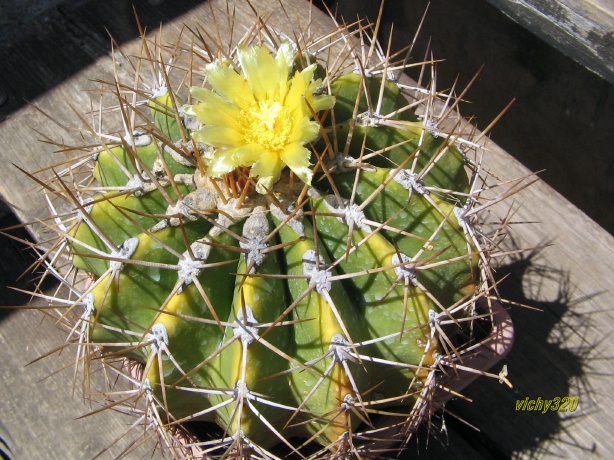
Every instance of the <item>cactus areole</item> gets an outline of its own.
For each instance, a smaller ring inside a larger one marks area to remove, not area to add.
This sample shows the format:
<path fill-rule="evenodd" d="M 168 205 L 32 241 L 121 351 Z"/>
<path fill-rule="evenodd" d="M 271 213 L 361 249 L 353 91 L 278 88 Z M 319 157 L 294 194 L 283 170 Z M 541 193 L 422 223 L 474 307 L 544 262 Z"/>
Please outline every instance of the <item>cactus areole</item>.
<path fill-rule="evenodd" d="M 190 73 L 174 90 L 168 83 L 133 92 L 149 99 L 135 104 L 122 91 L 115 94 L 126 132 L 115 137 L 98 135 L 101 145 L 58 176 L 60 194 L 74 209 L 67 220 L 56 214 L 61 237 L 56 250 L 72 263 L 63 279 L 86 273 L 87 282 L 73 285 L 69 298 L 72 313 L 80 309 L 74 329 L 81 356 L 114 363 L 113 371 L 130 382 L 135 400 L 145 401 L 143 423 L 156 426 L 171 451 L 204 458 L 276 458 L 277 454 L 300 458 L 378 458 L 377 447 L 392 440 L 401 445 L 433 413 L 443 374 L 454 373 L 464 346 L 478 339 L 472 335 L 476 301 L 489 296 L 486 244 L 475 225 L 477 165 L 467 153 L 479 149 L 459 133 L 441 128 L 433 108 L 437 93 L 401 85 L 387 67 L 397 66 L 372 43 L 342 27 L 325 39 L 296 43 L 260 22 L 228 51 L 209 44 L 206 52 L 189 50 Z M 177 436 L 177 428 L 201 421 L 211 428 L 201 440 Z M 156 81 L 170 82 L 172 74 L 188 66 L 161 66 Z M 331 49 L 340 41 L 345 59 L 333 59 Z M 84 167 L 90 178 L 86 181 L 74 178 Z M 138 373 L 126 371 L 137 363 Z"/>

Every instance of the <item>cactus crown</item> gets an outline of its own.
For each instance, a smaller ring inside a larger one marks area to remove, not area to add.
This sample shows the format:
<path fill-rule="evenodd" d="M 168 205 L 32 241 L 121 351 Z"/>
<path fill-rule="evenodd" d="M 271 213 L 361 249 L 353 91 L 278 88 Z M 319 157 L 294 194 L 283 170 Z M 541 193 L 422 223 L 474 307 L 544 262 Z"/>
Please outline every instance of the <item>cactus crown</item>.
<path fill-rule="evenodd" d="M 201 457 L 276 458 L 284 453 L 303 458 L 365 458 L 405 443 L 453 390 L 446 379 L 467 368 L 462 358 L 480 339 L 477 319 L 490 316 L 489 301 L 494 296 L 489 254 L 503 236 L 500 226 L 489 238 L 479 225 L 478 212 L 508 195 L 507 191 L 488 199 L 489 181 L 481 167 L 482 150 L 460 118 L 455 117 L 458 101 L 453 92 L 439 93 L 431 81 L 426 89 L 403 82 L 404 56 L 385 54 L 361 22 L 317 36 L 306 27 L 291 39 L 258 16 L 237 43 L 221 43 L 224 32 L 196 31 L 191 39 L 169 48 L 143 38 L 140 55 L 121 67 L 137 70 L 105 86 L 101 94 L 113 111 L 99 109 L 104 118 L 86 130 L 87 146 L 68 149 L 78 157 L 45 184 L 58 238 L 46 252 L 48 272 L 59 277 L 68 292 L 51 299 L 63 319 L 71 324 L 70 342 L 78 346 L 78 367 L 102 365 L 110 381 L 130 384 L 129 400 L 118 399 L 113 386 L 103 392 L 110 407 L 120 407 L 159 431 L 162 442 L 173 454 Z M 211 427 L 205 439 L 193 439 L 180 428 L 197 421 Z M 152 69 L 151 82 L 145 79 L 146 68 Z"/>

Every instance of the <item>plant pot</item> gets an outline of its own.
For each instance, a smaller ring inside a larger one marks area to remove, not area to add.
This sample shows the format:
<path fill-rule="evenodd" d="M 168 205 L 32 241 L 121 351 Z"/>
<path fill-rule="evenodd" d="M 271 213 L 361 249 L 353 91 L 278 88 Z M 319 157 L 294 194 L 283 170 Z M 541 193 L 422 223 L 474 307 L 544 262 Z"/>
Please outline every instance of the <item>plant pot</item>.
<path fill-rule="evenodd" d="M 438 383 L 446 389 L 441 389 L 435 394 L 434 404 L 437 408 L 441 407 L 457 393 L 459 393 L 503 359 L 510 352 L 514 339 L 514 328 L 512 320 L 507 310 L 496 300 L 478 302 L 476 306 L 479 314 L 485 315 L 491 321 L 491 331 L 485 338 L 477 343 L 466 348 L 460 353 L 460 357 L 455 357 L 448 361 L 448 365 L 444 368 L 447 372 L 441 376 Z"/>
<path fill-rule="evenodd" d="M 417 428 L 431 417 L 434 412 L 441 409 L 451 399 L 459 394 L 480 376 L 498 377 L 508 383 L 504 375 L 491 374 L 487 372 L 508 354 L 513 344 L 514 330 L 510 315 L 499 302 L 493 300 L 487 301 L 481 300 L 476 303 L 477 313 L 481 315 L 489 322 L 490 330 L 483 339 L 459 352 L 460 356 L 444 357 L 439 363 L 438 372 L 431 374 L 432 380 L 427 382 L 414 407 L 406 415 L 382 416 L 375 423 L 376 428 L 370 432 L 371 440 L 365 444 L 365 452 L 373 453 L 390 451 L 400 444 L 405 445 Z M 368 454 L 365 458 L 371 458 Z"/>

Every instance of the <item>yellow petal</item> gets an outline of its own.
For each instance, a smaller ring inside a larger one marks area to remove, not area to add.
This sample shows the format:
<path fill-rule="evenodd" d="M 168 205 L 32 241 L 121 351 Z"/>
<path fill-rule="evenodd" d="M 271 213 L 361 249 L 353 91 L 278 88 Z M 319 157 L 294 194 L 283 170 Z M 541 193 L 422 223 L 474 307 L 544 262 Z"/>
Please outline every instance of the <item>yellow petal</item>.
<path fill-rule="evenodd" d="M 194 86 L 190 88 L 190 95 L 196 99 L 200 102 L 206 103 L 209 99 L 211 92 L 211 91 L 205 88 L 201 87 Z"/>
<path fill-rule="evenodd" d="M 313 96 L 313 90 L 308 90 L 305 97 L 307 102 L 311 107 L 315 113 L 325 110 L 333 108 L 335 101 L 335 97 L 331 95 L 321 95 Z"/>
<path fill-rule="evenodd" d="M 297 119 L 302 118 L 302 116 L 308 115 L 304 109 L 304 95 L 307 85 L 302 76 L 298 71 L 295 74 L 289 82 L 290 87 L 283 104 Z"/>
<path fill-rule="evenodd" d="M 262 155 L 262 148 L 256 144 L 248 144 L 230 149 L 221 149 L 215 152 L 207 171 L 207 175 L 217 177 L 229 173 L 242 166 L 250 166 Z"/>
<path fill-rule="evenodd" d="M 232 128 L 221 126 L 215 126 L 205 125 L 193 133 L 194 140 L 215 147 L 234 147 L 245 144 L 245 139 L 242 133 Z"/>
<path fill-rule="evenodd" d="M 198 99 L 202 103 L 190 106 L 185 111 L 186 114 L 195 116 L 200 123 L 210 125 L 225 126 L 240 131 L 242 126 L 239 124 L 240 111 L 237 106 L 226 102 L 218 95 L 204 88 L 199 88 L 193 87 L 190 91 L 192 95 Z"/>
<path fill-rule="evenodd" d="M 255 103 L 254 96 L 249 85 L 248 81 L 234 70 L 228 67 L 223 66 L 218 63 L 207 66 L 207 80 L 211 87 L 226 100 L 243 110 L 247 110 L 251 105 Z"/>
<path fill-rule="evenodd" d="M 238 45 L 237 50 L 238 58 L 246 78 L 257 101 L 262 101 L 276 97 L 278 85 L 278 78 L 277 65 L 270 53 L 265 47 Z"/>
<path fill-rule="evenodd" d="M 322 79 L 317 79 L 309 84 L 305 94 L 307 101 L 316 113 L 322 110 L 330 109 L 334 106 L 335 102 L 335 97 L 331 95 L 313 95 L 321 87 L 322 83 Z"/>
<path fill-rule="evenodd" d="M 250 171 L 250 176 L 259 178 L 256 185 L 257 192 L 263 194 L 267 193 L 267 189 L 272 189 L 273 185 L 279 180 L 284 164 L 278 155 L 272 152 L 263 150 L 258 159 L 254 163 Z"/>
<path fill-rule="evenodd" d="M 293 127 L 289 140 L 290 143 L 299 141 L 304 144 L 314 141 L 318 137 L 319 133 L 319 123 L 312 121 L 310 117 L 305 116 L 297 122 L 295 120 Z"/>
<path fill-rule="evenodd" d="M 275 61 L 277 65 L 278 79 L 278 99 L 283 102 L 289 89 L 288 78 L 292 66 L 293 52 L 292 46 L 289 40 L 284 40 L 279 49 Z"/>
<path fill-rule="evenodd" d="M 306 67 L 302 70 L 301 70 L 300 74 L 306 84 L 313 80 L 314 74 L 318 66 L 314 63 Z"/>
<path fill-rule="evenodd" d="M 207 176 L 219 177 L 223 175 L 232 172 L 239 166 L 234 163 L 232 157 L 234 149 L 229 150 L 219 150 L 215 152 L 212 159 L 210 164 L 207 169 Z"/>
<path fill-rule="evenodd" d="M 295 142 L 288 145 L 283 151 L 280 156 L 281 160 L 295 173 L 300 180 L 307 184 L 310 184 L 313 176 L 312 170 L 310 166 L 310 160 L 311 152 L 299 142 Z"/>
<path fill-rule="evenodd" d="M 291 41 L 287 39 L 283 40 L 278 49 L 276 57 L 276 63 L 281 59 L 281 55 L 283 55 L 283 59 L 286 64 L 286 69 L 284 78 L 287 80 L 292 68 L 292 65 L 294 57 L 294 48 Z"/>
<path fill-rule="evenodd" d="M 258 144 L 252 143 L 236 148 L 233 156 L 233 160 L 240 166 L 250 166 L 254 164 L 266 151 Z"/>

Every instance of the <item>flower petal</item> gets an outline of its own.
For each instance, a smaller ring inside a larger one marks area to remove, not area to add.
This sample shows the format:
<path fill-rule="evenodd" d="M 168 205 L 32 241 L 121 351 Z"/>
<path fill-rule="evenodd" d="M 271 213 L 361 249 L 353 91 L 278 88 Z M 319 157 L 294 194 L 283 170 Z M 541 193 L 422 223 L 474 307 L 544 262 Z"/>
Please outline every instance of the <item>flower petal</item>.
<path fill-rule="evenodd" d="M 294 52 L 291 42 L 288 40 L 284 40 L 278 50 L 275 60 L 277 65 L 278 79 L 278 99 L 283 102 L 289 89 L 288 81 L 288 77 L 291 71 L 292 67 Z"/>
<path fill-rule="evenodd" d="M 203 126 L 193 133 L 193 138 L 198 142 L 215 147 L 234 147 L 244 145 L 245 141 L 244 135 L 240 132 L 230 127 L 205 125 Z"/>
<path fill-rule="evenodd" d="M 207 66 L 207 81 L 216 92 L 229 102 L 236 105 L 242 110 L 246 110 L 255 102 L 253 93 L 247 80 L 231 68 L 223 66 L 219 63 L 215 63 Z"/>
<path fill-rule="evenodd" d="M 253 143 L 251 144 L 247 144 L 236 149 L 233 157 L 233 161 L 239 165 L 237 166 L 250 166 L 254 164 L 266 151 L 258 144 Z"/>
<path fill-rule="evenodd" d="M 225 126 L 241 132 L 241 126 L 239 122 L 240 110 L 237 106 L 227 102 L 218 95 L 207 89 L 196 87 L 192 87 L 189 92 L 202 103 L 190 106 L 184 112 L 189 115 L 195 116 L 200 123 L 210 125 Z"/>
<path fill-rule="evenodd" d="M 307 85 L 302 72 L 296 72 L 289 82 L 290 88 L 284 100 L 284 106 L 298 119 L 310 114 L 306 113 L 306 107 L 304 101 L 304 96 Z"/>
<path fill-rule="evenodd" d="M 325 110 L 332 109 L 335 103 L 335 97 L 331 95 L 313 95 L 313 91 L 320 85 L 316 85 L 312 90 L 308 89 L 305 96 L 307 102 L 311 107 L 315 113 Z"/>
<path fill-rule="evenodd" d="M 256 100 L 261 101 L 274 98 L 276 96 L 278 85 L 278 78 L 277 65 L 272 56 L 265 47 L 238 45 L 237 50 L 238 57 L 244 74 L 252 90 Z"/>
<path fill-rule="evenodd" d="M 306 148 L 299 142 L 295 142 L 286 146 L 280 156 L 281 160 L 295 173 L 300 180 L 307 184 L 310 184 L 313 176 L 313 172 L 310 166 L 310 161 L 311 151 Z"/>
<path fill-rule="evenodd" d="M 297 122 L 295 121 L 293 125 L 292 131 L 290 135 L 289 141 L 290 143 L 299 141 L 304 144 L 314 141 L 318 137 L 319 133 L 319 123 L 312 121 L 310 117 L 306 116 Z"/>
<path fill-rule="evenodd" d="M 276 62 L 280 61 L 282 54 L 286 65 L 285 80 L 287 80 L 290 73 L 292 69 L 293 61 L 295 53 L 294 47 L 291 41 L 287 39 L 283 40 L 278 49 L 276 57 Z"/>
<path fill-rule="evenodd" d="M 279 180 L 282 170 L 285 165 L 277 154 L 264 150 L 252 167 L 250 171 L 250 176 L 259 178 L 256 185 L 257 192 L 263 194 L 267 193 L 267 189 L 272 189 L 272 186 Z"/>
<path fill-rule="evenodd" d="M 207 176 L 218 177 L 231 172 L 235 170 L 238 166 L 234 162 L 232 158 L 235 149 L 228 150 L 219 150 L 215 152 L 212 159 L 210 164 L 207 169 Z"/>
<path fill-rule="evenodd" d="M 229 173 L 242 166 L 251 166 L 262 154 L 262 148 L 256 144 L 247 144 L 242 146 L 230 149 L 221 149 L 216 151 L 210 164 L 207 170 L 207 175 L 217 177 Z"/>

